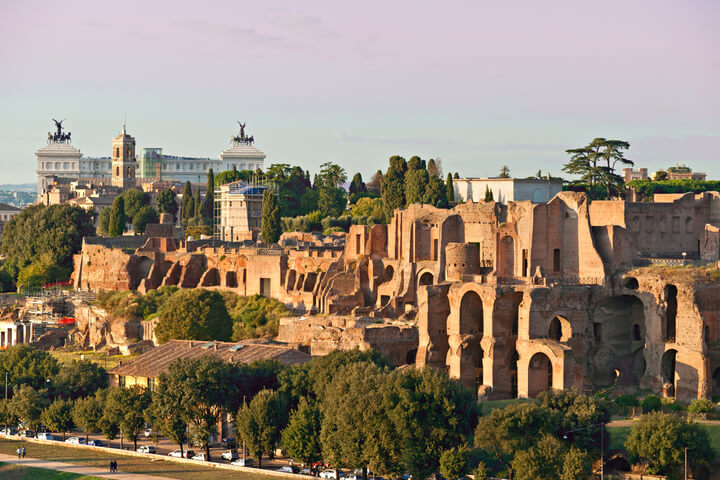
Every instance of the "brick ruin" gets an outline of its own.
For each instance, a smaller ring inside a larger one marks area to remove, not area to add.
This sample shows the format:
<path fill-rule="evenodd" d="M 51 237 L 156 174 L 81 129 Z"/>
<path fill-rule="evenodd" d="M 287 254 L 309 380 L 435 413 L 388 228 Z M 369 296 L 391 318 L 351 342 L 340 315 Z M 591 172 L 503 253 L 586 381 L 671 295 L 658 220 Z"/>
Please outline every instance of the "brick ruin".
<path fill-rule="evenodd" d="M 628 389 L 640 387 L 684 400 L 720 394 L 720 282 L 715 274 L 720 253 L 720 193 L 657 195 L 655 202 L 589 201 L 584 194 L 564 191 L 548 202 L 466 203 L 447 210 L 419 204 L 395 212 L 389 225 L 352 226 L 347 235 L 284 234 L 277 249 L 210 240 L 178 242 L 160 225 L 150 228 L 147 237 L 85 238 L 81 253 L 75 256 L 75 288 L 147 291 L 165 285 L 231 290 L 241 295 L 264 294 L 278 299 L 303 317 L 282 322 L 280 338 L 316 346 L 316 352 L 356 345 L 378 348 L 397 364 L 412 363 L 443 369 L 485 398 L 531 397 L 548 388 L 590 390 L 613 384 Z"/>

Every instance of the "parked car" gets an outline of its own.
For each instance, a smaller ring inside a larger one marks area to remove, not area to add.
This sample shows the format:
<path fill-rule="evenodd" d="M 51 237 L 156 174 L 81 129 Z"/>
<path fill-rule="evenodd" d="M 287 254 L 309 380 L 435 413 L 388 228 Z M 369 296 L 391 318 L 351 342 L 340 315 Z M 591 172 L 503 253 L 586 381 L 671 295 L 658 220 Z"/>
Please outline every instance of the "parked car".
<path fill-rule="evenodd" d="M 33 438 L 37 435 L 36 434 L 33 430 L 25 430 L 22 435 L 28 438 Z"/>
<path fill-rule="evenodd" d="M 12 427 L 8 427 L 4 429 L 3 429 L 1 433 L 2 433 L 5 435 L 17 435 L 18 432 L 16 428 Z"/>
<path fill-rule="evenodd" d="M 221 456 L 222 458 L 226 460 L 231 461 L 235 460 L 239 458 L 239 453 L 235 450 L 228 450 L 224 452 L 223 452 Z"/>
<path fill-rule="evenodd" d="M 94 446 L 99 447 L 104 446 L 103 442 L 100 440 L 90 440 L 86 443 L 90 446 Z"/>
<path fill-rule="evenodd" d="M 324 479 L 330 479 L 339 480 L 341 477 L 342 473 L 340 470 L 332 469 L 327 469 L 323 471 L 322 471 L 319 476 Z"/>
<path fill-rule="evenodd" d="M 71 437 L 67 439 L 66 438 L 65 443 L 79 445 L 84 445 L 85 443 L 85 438 L 81 437 Z"/>
<path fill-rule="evenodd" d="M 47 433 L 43 432 L 44 433 L 39 433 L 37 436 L 38 439 L 43 440 L 55 440 L 54 436 L 50 433 Z"/>
<path fill-rule="evenodd" d="M 174 450 L 167 455 L 169 456 L 179 458 L 188 458 L 188 459 L 192 458 L 195 454 L 196 453 L 192 450 L 183 450 L 182 454 L 180 450 Z"/>
<path fill-rule="evenodd" d="M 304 475 L 312 475 L 312 470 L 309 468 L 304 468 L 300 470 L 299 474 Z"/>
<path fill-rule="evenodd" d="M 152 429 L 148 427 L 144 431 L 144 436 L 146 437 L 150 437 L 152 434 Z"/>
<path fill-rule="evenodd" d="M 287 473 L 296 473 L 298 472 L 298 468 L 294 466 L 287 465 L 279 468 L 277 471 Z"/>
<path fill-rule="evenodd" d="M 221 443 L 224 448 L 232 449 L 236 448 L 237 444 L 235 438 L 223 438 Z"/>
<path fill-rule="evenodd" d="M 253 466 L 254 463 L 253 459 L 249 458 L 240 458 L 230 463 L 232 464 L 231 465 L 248 467 Z"/>
<path fill-rule="evenodd" d="M 362 480 L 362 475 L 358 475 L 354 473 L 350 474 L 349 474 L 342 477 L 342 480 Z"/>
<path fill-rule="evenodd" d="M 190 457 L 194 460 L 204 461 L 208 461 L 204 452 L 202 452 Z"/>
<path fill-rule="evenodd" d="M 155 454 L 156 453 L 156 449 L 154 446 L 150 445 L 146 445 L 139 447 L 136 452 L 144 453 Z"/>

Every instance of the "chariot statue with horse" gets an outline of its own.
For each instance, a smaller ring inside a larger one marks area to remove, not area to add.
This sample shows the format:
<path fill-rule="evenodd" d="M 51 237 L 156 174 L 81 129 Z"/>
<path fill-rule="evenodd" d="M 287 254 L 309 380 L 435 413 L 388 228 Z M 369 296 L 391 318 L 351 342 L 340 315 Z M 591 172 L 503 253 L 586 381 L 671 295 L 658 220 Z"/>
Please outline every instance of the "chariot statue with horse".
<path fill-rule="evenodd" d="M 62 123 L 64 120 L 59 121 L 52 119 L 57 129 L 55 133 L 48 132 L 48 143 L 70 143 L 71 139 L 71 132 L 64 133 L 63 130 Z"/>
<path fill-rule="evenodd" d="M 236 145 L 245 144 L 252 145 L 254 142 L 254 136 L 245 136 L 245 127 L 246 123 L 241 123 L 240 121 L 236 121 L 240 127 L 240 131 L 239 134 L 235 136 L 231 136 L 231 142 Z"/>

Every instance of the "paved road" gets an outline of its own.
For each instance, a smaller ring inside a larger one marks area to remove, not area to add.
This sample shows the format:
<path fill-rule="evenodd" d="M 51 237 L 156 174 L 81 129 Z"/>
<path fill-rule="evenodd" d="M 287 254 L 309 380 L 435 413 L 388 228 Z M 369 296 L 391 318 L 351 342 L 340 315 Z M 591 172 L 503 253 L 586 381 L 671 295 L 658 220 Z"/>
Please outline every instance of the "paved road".
<path fill-rule="evenodd" d="M 168 477 L 163 477 L 123 472 L 110 473 L 109 469 L 104 469 L 97 467 L 76 465 L 62 462 L 50 461 L 27 457 L 19 460 L 16 456 L 4 454 L 0 454 L 0 462 L 25 466 L 29 467 L 49 469 L 82 475 L 89 475 L 104 478 L 120 480 L 166 480 Z"/>
<path fill-rule="evenodd" d="M 637 419 L 633 419 L 615 420 L 610 422 L 605 425 L 608 427 L 632 427 L 638 423 L 639 418 Z M 693 421 L 703 424 L 714 425 L 720 425 L 720 420 L 693 419 Z"/>

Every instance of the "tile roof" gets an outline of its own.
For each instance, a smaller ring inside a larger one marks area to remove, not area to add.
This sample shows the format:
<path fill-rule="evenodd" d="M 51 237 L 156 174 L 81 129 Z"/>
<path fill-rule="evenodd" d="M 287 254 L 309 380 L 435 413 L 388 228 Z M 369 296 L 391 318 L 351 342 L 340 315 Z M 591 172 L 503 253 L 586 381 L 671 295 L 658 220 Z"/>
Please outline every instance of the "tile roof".
<path fill-rule="evenodd" d="M 194 359 L 206 355 L 212 355 L 230 363 L 250 363 L 257 360 L 275 359 L 288 365 L 304 363 L 310 360 L 311 356 L 291 347 L 283 345 L 259 344 L 255 343 L 207 341 L 170 340 L 164 344 L 160 345 L 128 362 L 111 369 L 108 373 L 114 375 L 155 378 L 167 370 L 169 365 L 174 361 L 180 359 Z"/>
<path fill-rule="evenodd" d="M 17 212 L 21 211 L 21 209 L 17 207 L 3 203 L 0 203 L 0 210 L 5 211 L 17 211 Z"/>

